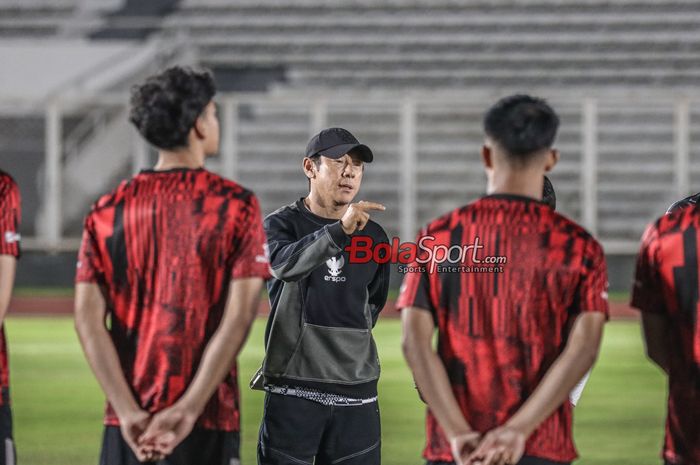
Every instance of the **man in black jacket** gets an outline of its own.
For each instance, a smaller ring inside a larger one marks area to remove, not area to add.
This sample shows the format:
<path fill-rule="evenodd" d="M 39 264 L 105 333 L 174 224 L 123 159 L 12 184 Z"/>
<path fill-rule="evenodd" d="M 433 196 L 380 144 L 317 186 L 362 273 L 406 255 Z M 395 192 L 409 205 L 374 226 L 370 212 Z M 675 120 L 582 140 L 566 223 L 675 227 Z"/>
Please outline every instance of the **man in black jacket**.
<path fill-rule="evenodd" d="M 360 187 L 365 165 L 374 159 L 371 150 L 343 128 L 331 128 L 322 131 L 309 141 L 303 163 L 304 172 L 309 180 L 310 191 L 307 196 L 270 214 L 264 222 L 268 240 L 273 278 L 268 283 L 271 311 L 265 336 L 266 355 L 262 370 L 266 398 L 258 448 L 258 463 L 262 465 L 328 464 L 341 462 L 345 465 L 372 465 L 380 463 L 380 423 L 377 402 L 377 384 L 380 370 L 377 352 L 371 331 L 387 298 L 390 271 L 388 263 L 351 263 L 349 254 L 344 250 L 357 235 L 375 244 L 388 242 L 384 229 L 369 218 L 372 210 L 385 210 L 382 205 L 371 202 L 352 203 Z"/>

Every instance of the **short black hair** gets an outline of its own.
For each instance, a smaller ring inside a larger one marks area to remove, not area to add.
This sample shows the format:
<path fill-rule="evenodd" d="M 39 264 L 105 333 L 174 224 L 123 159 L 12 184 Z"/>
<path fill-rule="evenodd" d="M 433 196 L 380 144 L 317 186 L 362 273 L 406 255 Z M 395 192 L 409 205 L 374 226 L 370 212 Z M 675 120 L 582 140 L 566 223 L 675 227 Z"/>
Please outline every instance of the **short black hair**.
<path fill-rule="evenodd" d="M 547 149 L 552 147 L 559 125 L 559 117 L 545 100 L 527 95 L 517 94 L 503 98 L 490 108 L 485 116 L 483 124 L 486 135 L 503 148 L 511 159 L 526 162 L 531 154 Z"/>
<path fill-rule="evenodd" d="M 187 67 L 175 66 L 149 77 L 145 82 L 132 88 L 129 120 L 146 140 L 157 148 L 169 150 L 188 146 L 188 135 L 196 120 L 216 93 L 215 83 L 212 74 L 207 70 L 198 71 Z"/>
<path fill-rule="evenodd" d="M 315 154 L 308 158 L 314 163 L 317 168 L 320 166 L 321 162 L 321 155 L 319 154 Z"/>

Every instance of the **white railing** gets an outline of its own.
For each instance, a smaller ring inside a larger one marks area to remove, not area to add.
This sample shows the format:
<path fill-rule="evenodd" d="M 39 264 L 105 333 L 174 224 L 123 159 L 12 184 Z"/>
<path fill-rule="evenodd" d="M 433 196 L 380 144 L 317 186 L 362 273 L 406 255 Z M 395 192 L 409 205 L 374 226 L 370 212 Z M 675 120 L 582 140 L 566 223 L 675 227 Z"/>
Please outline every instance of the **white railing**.
<path fill-rule="evenodd" d="M 245 162 L 240 155 L 241 125 L 239 119 L 242 106 L 289 106 L 306 109 L 309 135 L 326 126 L 329 120 L 329 110 L 337 107 L 352 108 L 361 116 L 363 109 L 374 108 L 390 109 L 396 114 L 398 122 L 396 146 L 399 154 L 398 181 L 395 185 L 399 206 L 396 230 L 403 240 L 413 239 L 419 225 L 418 212 L 420 167 L 418 117 L 423 107 L 453 109 L 466 107 L 482 111 L 494 100 L 489 96 L 453 93 L 417 94 L 392 94 L 300 95 L 291 93 L 278 95 L 262 94 L 224 94 L 217 97 L 221 110 L 222 143 L 217 170 L 227 177 L 237 179 Z M 672 108 L 673 118 L 668 123 L 674 135 L 672 165 L 673 185 L 669 186 L 671 198 L 681 198 L 690 192 L 692 181 L 692 139 L 691 114 L 692 104 L 700 99 L 695 97 L 661 96 L 651 100 L 647 97 L 617 96 L 578 98 L 559 96 L 551 99 L 555 106 L 564 105 L 575 108 L 580 118 L 580 154 L 578 174 L 578 217 L 582 224 L 594 234 L 598 234 L 601 224 L 598 181 L 601 165 L 599 150 L 601 129 L 599 125 L 601 105 L 610 106 L 644 103 Z M 24 241 L 25 248 L 47 250 L 74 250 L 79 242 L 78 236 L 66 237 L 61 213 L 63 156 L 66 152 L 62 120 L 67 111 L 76 112 L 82 106 L 125 105 L 126 96 L 106 94 L 97 96 L 71 97 L 70 101 L 54 100 L 44 108 L 45 147 L 41 199 L 43 216 L 36 229 L 36 234 Z M 630 254 L 637 250 L 637 241 L 629 238 L 607 237 L 603 234 L 602 240 L 609 254 Z M 137 137 L 124 144 L 133 144 L 131 163 L 135 171 L 146 166 L 149 160 L 149 148 Z M 3 107 L 0 101 L 0 110 L 6 115 L 12 113 Z M 295 151 L 301 153 L 304 147 L 296 147 Z M 644 184 L 644 179 L 640 179 L 640 186 Z"/>

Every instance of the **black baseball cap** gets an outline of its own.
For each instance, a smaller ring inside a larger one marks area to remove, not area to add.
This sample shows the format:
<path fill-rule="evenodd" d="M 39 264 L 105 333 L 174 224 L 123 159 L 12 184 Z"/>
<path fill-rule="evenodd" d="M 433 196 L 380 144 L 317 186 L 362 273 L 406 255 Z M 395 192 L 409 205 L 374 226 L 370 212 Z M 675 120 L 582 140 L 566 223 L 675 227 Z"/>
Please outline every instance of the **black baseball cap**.
<path fill-rule="evenodd" d="M 363 161 L 369 163 L 373 161 L 373 154 L 369 147 L 361 143 L 348 131 L 342 128 L 329 128 L 323 130 L 311 138 L 306 149 L 306 157 L 311 157 L 315 155 L 320 155 L 334 159 L 338 159 L 351 151 L 355 151 Z"/>

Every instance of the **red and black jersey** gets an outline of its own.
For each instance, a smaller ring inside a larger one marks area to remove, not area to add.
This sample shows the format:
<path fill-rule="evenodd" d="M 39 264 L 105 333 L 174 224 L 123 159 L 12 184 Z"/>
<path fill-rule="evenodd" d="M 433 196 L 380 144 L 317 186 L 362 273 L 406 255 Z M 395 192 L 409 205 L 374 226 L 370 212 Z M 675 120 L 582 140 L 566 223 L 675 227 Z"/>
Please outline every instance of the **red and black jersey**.
<path fill-rule="evenodd" d="M 20 193 L 17 185 L 11 176 L 4 172 L 0 171 L 0 255 L 10 255 L 19 258 L 20 254 L 20 242 L 19 225 L 21 218 Z"/>
<path fill-rule="evenodd" d="M 21 218 L 20 193 L 17 185 L 10 175 L 0 171 L 0 255 L 9 255 L 19 259 L 20 253 L 20 242 L 19 225 Z M 9 371 L 6 340 L 4 328 L 4 323 L 0 332 L 0 387 L 2 394 L 0 397 L 0 406 L 9 401 L 9 397 L 7 393 L 9 388 Z"/>
<path fill-rule="evenodd" d="M 175 169 L 166 171 L 147 170 L 124 182 L 114 191 L 98 200 L 85 220 L 83 239 L 78 259 L 76 282 L 95 282 L 102 288 L 111 322 L 110 332 L 125 375 L 141 407 L 155 413 L 173 404 L 183 393 L 193 379 L 208 342 L 218 327 L 224 311 L 231 279 L 250 277 L 269 278 L 269 268 L 259 204 L 253 193 L 236 184 L 204 169 Z M 201 428 L 231 431 L 239 429 L 239 396 L 235 363 L 206 407 L 198 422 Z M 112 408 L 107 406 L 105 425 L 118 425 L 118 420 Z"/>
<path fill-rule="evenodd" d="M 419 234 L 419 238 L 434 237 L 423 245 L 467 248 L 458 272 L 414 263 L 415 268 L 406 274 L 397 307 L 418 307 L 432 312 L 438 329 L 438 353 L 446 368 L 454 394 L 466 419 L 475 430 L 485 432 L 505 423 L 523 404 L 539 384 L 548 369 L 563 350 L 573 321 L 581 312 L 608 312 L 607 293 L 607 274 L 603 251 L 599 243 L 580 226 L 555 212 L 544 203 L 525 197 L 501 194 L 488 196 L 433 221 Z M 569 462 L 577 457 L 572 435 L 572 405 L 565 401 L 528 439 L 525 454 L 554 461 Z M 425 458 L 434 461 L 452 461 L 450 447 L 434 416 L 428 411 Z M 458 249 L 453 249 L 450 256 L 459 258 Z"/>
<path fill-rule="evenodd" d="M 663 455 L 668 462 L 675 464 L 700 464 L 700 308 L 698 304 L 699 276 L 700 208 L 696 205 L 690 205 L 667 214 L 648 227 L 643 236 L 636 268 L 636 276 L 630 305 L 645 312 L 667 315 L 671 328 L 669 355 L 669 390 L 665 445 Z"/>

